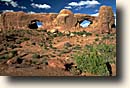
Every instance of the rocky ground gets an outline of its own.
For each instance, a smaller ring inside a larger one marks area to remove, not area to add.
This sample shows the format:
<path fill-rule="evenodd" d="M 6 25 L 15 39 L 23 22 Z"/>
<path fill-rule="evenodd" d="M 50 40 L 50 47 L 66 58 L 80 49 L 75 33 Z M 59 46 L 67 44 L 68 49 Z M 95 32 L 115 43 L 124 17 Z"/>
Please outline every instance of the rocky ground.
<path fill-rule="evenodd" d="M 85 47 L 90 45 L 96 47 L 97 51 L 99 49 L 95 46 L 102 44 L 114 46 L 114 50 L 108 52 L 113 53 L 114 53 L 113 57 L 109 58 L 111 59 L 106 61 L 110 63 L 110 66 L 112 69 L 112 75 L 115 76 L 116 74 L 116 59 L 115 52 L 117 51 L 114 51 L 116 46 L 116 35 L 115 33 L 109 34 L 100 34 L 92 33 L 84 31 L 76 32 L 68 32 L 62 33 L 55 30 L 48 32 L 45 30 L 10 30 L 8 31 L 0 32 L 0 75 L 21 76 L 108 76 L 111 74 L 108 68 L 109 66 L 105 65 L 104 64 L 107 74 L 97 74 L 98 66 L 96 65 L 97 70 L 93 71 L 86 70 L 85 68 L 86 68 L 84 64 L 83 65 L 83 70 L 79 64 L 80 60 L 81 59 L 76 59 L 75 55 L 79 54 L 82 52 L 87 52 L 89 56 L 93 51 L 89 52 L 88 51 Z M 107 55 L 107 52 L 102 53 L 98 52 L 97 52 L 100 56 Z M 93 62 L 96 63 L 100 63 L 100 61 L 98 62 Z M 87 64 L 87 61 L 83 63 Z M 92 58 L 94 58 L 93 55 Z M 94 69 L 96 68 L 91 68 Z"/>

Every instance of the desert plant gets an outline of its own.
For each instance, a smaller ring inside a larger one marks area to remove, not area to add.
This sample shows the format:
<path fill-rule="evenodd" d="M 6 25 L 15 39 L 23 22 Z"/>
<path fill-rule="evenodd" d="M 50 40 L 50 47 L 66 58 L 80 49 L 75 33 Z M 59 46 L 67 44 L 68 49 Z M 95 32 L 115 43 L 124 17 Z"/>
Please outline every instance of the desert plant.
<path fill-rule="evenodd" d="M 97 36 L 99 36 L 99 34 L 94 34 Z"/>
<path fill-rule="evenodd" d="M 23 40 L 25 41 L 30 40 L 30 38 L 24 37 Z"/>
<path fill-rule="evenodd" d="M 17 46 L 13 44 L 11 44 L 10 43 L 9 48 L 13 49 L 18 47 Z"/>
<path fill-rule="evenodd" d="M 40 58 L 40 55 L 36 53 L 32 55 L 32 58 L 37 59 L 35 58 Z"/>
<path fill-rule="evenodd" d="M 16 56 L 17 54 L 17 50 L 14 50 L 10 52 L 13 56 Z"/>
<path fill-rule="evenodd" d="M 19 44 L 23 42 L 21 40 L 17 40 L 16 43 L 17 44 Z"/>
<path fill-rule="evenodd" d="M 81 46 L 79 45 L 77 45 L 73 47 L 73 49 L 78 50 L 82 49 L 81 48 Z"/>
<path fill-rule="evenodd" d="M 67 42 L 63 45 L 66 47 L 71 47 L 72 45 L 68 42 Z"/>
<path fill-rule="evenodd" d="M 65 49 L 61 51 L 60 54 L 64 54 L 72 52 L 71 51 L 71 49 Z"/>
<path fill-rule="evenodd" d="M 95 41 L 99 41 L 99 38 L 96 38 Z"/>
<path fill-rule="evenodd" d="M 109 74 L 109 72 L 108 71 L 105 63 L 108 62 L 112 62 L 110 63 L 114 62 L 113 59 L 114 58 L 116 53 L 115 48 L 116 47 L 112 45 L 100 44 L 102 45 L 97 45 L 91 46 L 93 45 L 88 45 L 85 47 L 85 51 L 84 49 L 81 53 L 81 51 L 75 54 L 74 54 L 73 58 L 76 62 L 77 64 L 77 68 L 81 70 L 83 72 L 90 72 L 90 73 L 102 76 L 108 76 Z"/>
<path fill-rule="evenodd" d="M 32 42 L 32 45 L 36 45 L 36 43 L 34 42 Z"/>
<path fill-rule="evenodd" d="M 92 33 L 84 31 L 79 31 L 81 32 L 72 32 L 73 34 L 78 35 L 80 36 L 85 34 L 87 36 L 91 36 L 92 34 Z"/>
<path fill-rule="evenodd" d="M 57 35 L 60 36 L 64 36 L 64 34 L 60 32 L 58 32 Z"/>
<path fill-rule="evenodd" d="M 38 43 L 40 44 L 38 45 L 42 47 L 43 45 L 43 43 Z"/>
<path fill-rule="evenodd" d="M 5 55 L 1 55 L 0 58 L 1 59 L 9 59 L 10 58 L 8 54 L 3 54 Z"/>

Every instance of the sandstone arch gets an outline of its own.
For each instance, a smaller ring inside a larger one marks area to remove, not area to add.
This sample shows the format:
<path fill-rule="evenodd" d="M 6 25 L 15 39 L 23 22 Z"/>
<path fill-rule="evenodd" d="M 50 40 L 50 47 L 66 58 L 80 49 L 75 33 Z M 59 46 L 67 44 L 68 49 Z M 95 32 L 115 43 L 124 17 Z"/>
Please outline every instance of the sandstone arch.
<path fill-rule="evenodd" d="M 111 7 L 107 6 L 101 6 L 99 12 L 99 16 L 95 17 L 96 16 L 91 16 L 87 14 L 75 14 L 71 11 L 66 9 L 61 10 L 59 14 L 57 13 L 42 13 L 30 14 L 22 12 L 10 12 L 2 13 L 0 17 L 0 28 L 5 30 L 6 29 L 29 29 L 27 24 L 29 24 L 32 20 L 36 19 L 40 21 L 40 22 L 44 22 L 44 27 L 45 25 L 46 29 L 52 28 L 56 26 L 64 26 L 69 28 L 67 29 L 76 28 L 80 27 L 80 23 L 84 20 L 87 20 L 91 22 L 91 25 L 88 27 L 91 28 L 93 30 L 100 31 L 100 33 L 104 33 L 112 31 L 110 30 L 115 27 L 115 19 L 114 14 Z"/>

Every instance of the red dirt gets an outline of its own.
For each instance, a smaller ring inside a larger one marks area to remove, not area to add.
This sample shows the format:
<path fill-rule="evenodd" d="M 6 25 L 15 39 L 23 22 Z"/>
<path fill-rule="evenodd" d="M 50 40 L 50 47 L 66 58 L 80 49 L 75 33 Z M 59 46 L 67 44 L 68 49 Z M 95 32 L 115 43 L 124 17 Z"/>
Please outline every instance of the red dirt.
<path fill-rule="evenodd" d="M 74 35 L 76 36 L 71 37 L 65 36 L 59 36 L 51 38 L 50 35 L 47 35 L 47 32 L 39 32 L 35 30 L 21 30 L 17 31 L 11 31 L 6 33 L 5 35 L 9 35 L 10 36 L 12 35 L 18 39 L 10 41 L 6 41 L 5 42 L 6 38 L 2 36 L 4 34 L 0 33 L 1 36 L 0 37 L 1 42 L 0 47 L 0 55 L 5 55 L 14 50 L 18 51 L 17 52 L 17 55 L 8 59 L 0 59 L 0 75 L 20 76 L 96 76 L 95 74 L 87 73 L 81 73 L 77 75 L 76 75 L 69 71 L 65 70 L 66 69 L 65 64 L 69 64 L 74 63 L 74 65 L 72 65 L 72 68 L 75 64 L 75 60 L 71 59 L 71 55 L 83 49 L 84 46 L 87 45 L 98 44 L 103 42 L 107 44 L 116 44 L 116 37 L 113 38 L 115 39 L 110 39 L 102 40 L 103 37 L 107 35 L 99 34 L 99 36 L 96 36 L 96 34 L 93 34 L 90 36 L 83 37 L 82 35 L 80 36 Z M 111 64 L 112 68 L 113 76 L 117 75 L 116 74 L 116 66 L 115 64 Z M 79 50 L 74 50 L 73 47 L 77 46 L 78 45 L 82 48 Z M 69 46 L 65 47 L 65 43 L 68 43 L 72 46 Z M 22 58 L 19 60 L 23 60 L 23 62 L 21 63 L 19 63 L 18 58 Z M 23 42 L 23 38 L 29 38 L 29 40 L 24 40 Z M 95 41 L 96 38 L 99 38 L 99 41 Z M 11 46 L 16 45 L 15 49 Z M 21 41 L 21 43 L 16 42 L 18 41 Z M 24 33 L 24 36 L 22 36 L 22 33 Z"/>

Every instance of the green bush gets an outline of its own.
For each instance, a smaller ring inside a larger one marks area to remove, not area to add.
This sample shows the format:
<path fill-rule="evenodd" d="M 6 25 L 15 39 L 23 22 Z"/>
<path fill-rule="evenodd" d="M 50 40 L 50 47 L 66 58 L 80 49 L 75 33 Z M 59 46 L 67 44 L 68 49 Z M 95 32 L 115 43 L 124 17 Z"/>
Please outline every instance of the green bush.
<path fill-rule="evenodd" d="M 92 33 L 84 31 L 79 31 L 81 32 L 72 32 L 73 34 L 78 35 L 80 36 L 85 34 L 87 36 L 91 36 L 92 34 Z"/>
<path fill-rule="evenodd" d="M 109 74 L 109 72 L 108 71 L 105 63 L 107 62 L 111 62 L 112 64 L 114 61 L 115 56 L 116 58 L 116 49 L 114 45 L 110 45 L 102 44 L 100 45 L 92 45 L 94 46 L 90 45 L 87 45 L 83 51 L 81 53 L 81 51 L 79 52 L 74 55 L 73 54 L 73 58 L 76 62 L 78 69 L 79 69 L 83 72 L 87 72 L 98 75 L 103 76 L 108 76 Z"/>
<path fill-rule="evenodd" d="M 23 42 L 21 40 L 17 40 L 16 43 L 17 44 L 21 44 Z"/>
<path fill-rule="evenodd" d="M 39 46 L 42 47 L 43 45 L 43 43 L 39 43 Z"/>
<path fill-rule="evenodd" d="M 75 50 L 80 50 L 81 48 L 81 46 L 79 45 L 77 45 L 72 48 Z"/>
<path fill-rule="evenodd" d="M 16 56 L 17 54 L 17 50 L 14 50 L 10 52 L 13 56 Z"/>
<path fill-rule="evenodd" d="M 64 36 L 64 34 L 60 32 L 58 32 L 57 35 L 60 36 Z"/>
<path fill-rule="evenodd" d="M 10 58 L 8 54 L 7 54 L 0 56 L 0 59 L 9 59 Z"/>
<path fill-rule="evenodd" d="M 97 36 L 99 36 L 99 34 L 94 34 Z"/>
<path fill-rule="evenodd" d="M 99 38 L 96 38 L 95 41 L 99 41 Z"/>
<path fill-rule="evenodd" d="M 29 40 L 31 39 L 26 37 L 22 39 L 25 41 Z"/>
<path fill-rule="evenodd" d="M 36 45 L 36 43 L 34 42 L 32 42 L 32 45 Z"/>
<path fill-rule="evenodd" d="M 32 55 L 32 58 L 36 59 L 34 58 L 40 58 L 40 55 L 36 53 Z"/>

